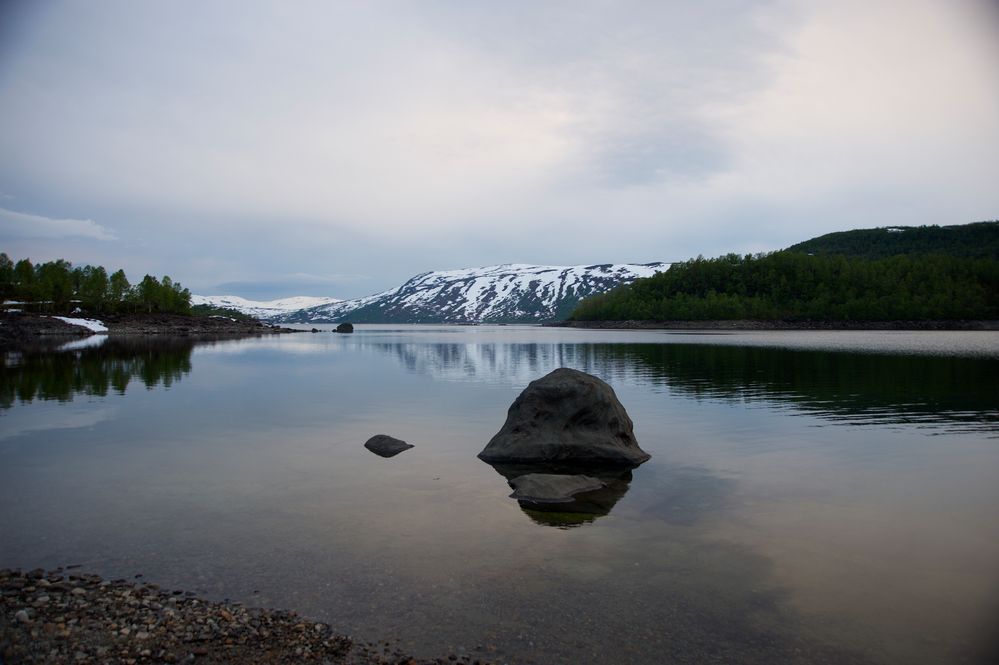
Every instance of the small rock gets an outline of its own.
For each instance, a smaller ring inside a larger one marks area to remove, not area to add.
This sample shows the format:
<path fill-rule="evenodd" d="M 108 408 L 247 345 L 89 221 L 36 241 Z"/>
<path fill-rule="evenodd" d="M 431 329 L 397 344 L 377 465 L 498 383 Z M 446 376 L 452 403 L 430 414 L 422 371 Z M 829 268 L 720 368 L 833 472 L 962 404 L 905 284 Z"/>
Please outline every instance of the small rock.
<path fill-rule="evenodd" d="M 363 446 L 377 455 L 386 458 L 392 457 L 415 446 L 406 442 L 384 434 L 379 434 L 370 438 Z"/>
<path fill-rule="evenodd" d="M 31 622 L 30 616 L 26 610 L 22 609 L 15 613 L 15 620 L 21 623 L 26 624 Z"/>

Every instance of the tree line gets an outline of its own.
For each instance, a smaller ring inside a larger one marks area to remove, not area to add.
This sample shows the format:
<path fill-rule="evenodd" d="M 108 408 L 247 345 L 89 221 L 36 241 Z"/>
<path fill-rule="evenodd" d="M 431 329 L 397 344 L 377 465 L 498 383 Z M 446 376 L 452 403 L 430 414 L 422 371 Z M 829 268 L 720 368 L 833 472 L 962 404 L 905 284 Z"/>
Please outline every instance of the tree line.
<path fill-rule="evenodd" d="M 91 314 L 148 312 L 160 313 L 191 314 L 190 291 L 166 275 L 161 280 L 147 274 L 136 286 L 131 284 L 121 268 L 110 275 L 103 266 L 89 266 L 75 267 L 64 259 L 34 264 L 27 258 L 14 262 L 4 253 L 0 253 L 0 301 L 23 303 L 24 309 L 53 313 L 69 313 L 77 308 Z"/>
<path fill-rule="evenodd" d="M 815 256 L 789 251 L 743 256 L 733 254 L 711 259 L 700 257 L 673 266 L 670 270 L 582 301 L 570 316 L 571 320 L 727 320 L 731 319 L 857 321 L 999 319 L 999 261 L 938 255 L 918 256 L 895 256 L 874 261 L 844 256 Z"/>
<path fill-rule="evenodd" d="M 999 221 L 985 221 L 970 224 L 946 226 L 892 227 L 852 230 L 827 234 L 790 246 L 786 251 L 820 255 L 842 255 L 870 259 L 879 259 L 901 254 L 910 255 L 944 254 L 957 257 L 999 260 Z"/>

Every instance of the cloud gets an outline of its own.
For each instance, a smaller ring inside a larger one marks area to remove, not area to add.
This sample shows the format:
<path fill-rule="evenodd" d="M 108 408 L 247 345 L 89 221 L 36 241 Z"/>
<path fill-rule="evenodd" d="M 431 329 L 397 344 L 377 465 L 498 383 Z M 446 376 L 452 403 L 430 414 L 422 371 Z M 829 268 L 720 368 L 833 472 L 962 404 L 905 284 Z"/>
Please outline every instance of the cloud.
<path fill-rule="evenodd" d="M 206 289 L 202 295 L 228 295 L 248 293 L 259 299 L 273 299 L 294 294 L 298 295 L 337 296 L 349 289 L 352 298 L 356 292 L 367 296 L 363 283 L 372 281 L 370 276 L 358 274 L 339 274 L 317 275 L 301 273 L 274 275 L 254 280 L 238 280 L 221 283 Z"/>
<path fill-rule="evenodd" d="M 564 264 L 683 259 L 694 255 L 774 249 L 829 231 L 875 225 L 964 223 L 997 216 L 999 169 L 991 147 L 999 143 L 999 14 L 990 0 L 728 0 L 722 3 L 643 2 L 361 3 L 301 1 L 290 6 L 247 0 L 235 14 L 226 4 L 198 3 L 179 14 L 173 2 L 112 0 L 94 6 L 56 0 L 39 10 L 25 2 L 14 39 L 0 50 L 0 184 L 24 210 L 86 211 L 109 225 L 135 270 L 166 272 L 197 288 L 278 284 L 323 295 L 366 295 L 427 270 L 511 262 Z M 326 293 L 307 275 L 331 275 Z M 371 274 L 371 282 L 343 280 L 343 276 Z"/>
<path fill-rule="evenodd" d="M 25 213 L 0 208 L 0 237 L 24 239 L 45 239 L 86 238 L 105 241 L 112 241 L 117 239 L 112 231 L 90 220 L 66 218 L 60 219 Z"/>

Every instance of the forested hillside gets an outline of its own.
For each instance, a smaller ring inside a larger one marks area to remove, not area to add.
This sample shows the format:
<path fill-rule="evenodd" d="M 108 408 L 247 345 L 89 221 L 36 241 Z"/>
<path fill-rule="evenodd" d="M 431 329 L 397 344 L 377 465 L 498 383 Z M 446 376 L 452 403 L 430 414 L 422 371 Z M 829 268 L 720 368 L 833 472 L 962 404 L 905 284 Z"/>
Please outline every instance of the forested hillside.
<path fill-rule="evenodd" d="M 870 259 L 878 259 L 902 254 L 912 256 L 918 255 L 941 254 L 958 257 L 999 260 L 999 221 L 988 221 L 977 223 L 949 226 L 891 227 L 854 230 L 827 234 L 789 247 L 786 251 L 820 255 L 840 255 Z"/>
<path fill-rule="evenodd" d="M 896 320 L 999 319 L 999 261 L 938 255 L 900 256 L 875 260 L 837 256 L 814 256 L 786 250 L 766 255 L 746 256 L 730 255 L 713 259 L 696 258 L 673 266 L 670 270 L 582 302 L 569 319 L 574 320 L 730 320 L 734 319 L 875 321 Z"/>
<path fill-rule="evenodd" d="M 34 265 L 28 258 L 14 262 L 4 253 L 0 253 L 0 302 L 15 301 L 18 308 L 47 313 L 68 313 L 76 309 L 90 314 L 147 312 L 190 314 L 190 292 L 166 275 L 161 280 L 147 274 L 140 283 L 133 287 L 121 269 L 109 275 L 103 266 L 73 267 L 71 263 L 62 259 Z"/>

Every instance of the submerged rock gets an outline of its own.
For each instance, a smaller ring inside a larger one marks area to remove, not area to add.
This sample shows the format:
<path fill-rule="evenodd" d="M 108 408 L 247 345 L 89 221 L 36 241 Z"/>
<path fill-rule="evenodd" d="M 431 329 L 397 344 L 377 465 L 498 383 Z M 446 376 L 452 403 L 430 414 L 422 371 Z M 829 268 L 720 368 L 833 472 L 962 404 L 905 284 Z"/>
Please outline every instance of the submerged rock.
<path fill-rule="evenodd" d="M 525 501 L 533 503 L 571 503 L 577 494 L 603 489 L 606 485 L 603 481 L 584 475 L 572 475 L 537 473 L 533 473 L 517 477 L 508 481 L 511 487 L 515 490 L 510 496 L 520 501 Z"/>
<path fill-rule="evenodd" d="M 336 328 L 336 333 L 352 333 L 354 330 L 352 323 L 340 323 Z"/>
<path fill-rule="evenodd" d="M 368 450 L 382 457 L 389 458 L 415 446 L 406 442 L 384 434 L 379 434 L 370 438 L 364 445 Z"/>
<path fill-rule="evenodd" d="M 614 506 L 627 492 L 633 477 L 631 468 L 618 465 L 603 468 L 591 466 L 583 467 L 585 473 L 581 473 L 579 465 L 539 464 L 492 464 L 493 469 L 506 479 L 509 486 L 518 489 L 510 496 L 518 501 L 519 506 L 532 521 L 540 525 L 567 528 L 582 526 L 610 513 Z M 557 478 L 558 486 L 550 491 L 543 489 L 547 478 Z M 556 488 L 564 489 L 568 499 L 554 501 Z"/>
<path fill-rule="evenodd" d="M 551 463 L 607 466 L 611 465 L 636 466 L 649 459 L 650 455 L 640 448 L 634 436 L 632 421 L 610 386 L 597 377 L 570 368 L 560 368 L 533 382 L 518 396 L 509 409 L 506 422 L 477 457 L 489 463 Z"/>

